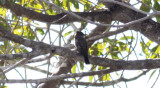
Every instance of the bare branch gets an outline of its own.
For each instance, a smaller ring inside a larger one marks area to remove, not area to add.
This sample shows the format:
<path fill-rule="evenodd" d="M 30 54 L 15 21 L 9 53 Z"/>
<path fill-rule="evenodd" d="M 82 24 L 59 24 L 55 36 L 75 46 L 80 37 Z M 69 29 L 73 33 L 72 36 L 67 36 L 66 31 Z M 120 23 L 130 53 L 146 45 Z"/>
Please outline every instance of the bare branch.
<path fill-rule="evenodd" d="M 39 79 L 33 80 L 34 79 L 22 80 L 10 80 L 12 79 L 6 80 L 0 80 L 1 83 L 5 83 L 3 82 L 8 83 L 40 83 L 50 81 L 63 79 L 68 78 L 72 78 L 86 76 L 94 75 L 101 74 L 107 74 L 112 72 L 116 70 L 111 69 L 107 69 L 107 70 L 93 71 L 88 72 L 76 73 L 66 74 L 56 75 L 52 77 Z"/>
<path fill-rule="evenodd" d="M 28 53 L 24 53 L 14 54 L 6 54 L 0 55 L 0 60 L 10 60 L 24 58 L 35 57 L 39 55 L 38 51 L 37 53 L 30 52 L 26 52 Z"/>
<path fill-rule="evenodd" d="M 102 83 L 97 83 L 83 82 L 76 82 L 75 85 L 78 84 L 78 85 L 89 86 L 87 85 L 92 86 L 106 86 L 115 85 L 116 84 L 124 81 L 127 82 L 135 80 L 144 75 L 148 72 L 148 71 L 149 70 L 145 71 L 135 77 L 127 79 L 122 77 L 116 80 L 104 82 Z M 64 81 L 61 83 L 66 84 L 71 84 L 75 82 L 73 81 Z"/>
<path fill-rule="evenodd" d="M 25 39 L 22 38 L 22 37 L 15 35 L 10 32 L 6 30 L 1 27 L 0 28 L 0 35 L 3 37 L 19 43 L 24 45 L 29 46 L 34 48 L 35 47 L 39 53 L 35 53 L 35 55 L 40 55 L 44 54 L 49 53 L 52 51 L 50 50 L 55 50 L 55 52 L 54 53 L 67 58 L 72 59 L 79 61 L 83 61 L 83 57 L 78 54 L 74 51 L 71 51 L 70 49 L 62 47 L 56 46 L 51 46 L 47 44 L 38 42 L 32 41 Z M 131 69 L 129 70 L 138 69 L 148 69 L 159 68 L 160 66 L 159 61 L 160 63 L 160 60 L 159 59 L 153 60 L 140 60 L 130 61 L 116 60 L 118 61 L 107 59 L 108 58 L 103 58 L 90 56 L 89 58 L 91 63 L 95 65 L 98 65 L 105 66 L 117 69 Z M 25 42 L 29 42 L 30 43 L 25 43 Z"/>
<path fill-rule="evenodd" d="M 137 12 L 139 12 L 146 15 L 149 14 L 147 12 L 137 9 L 131 6 L 127 3 L 114 0 L 100 0 L 98 1 L 105 4 L 106 3 L 108 3 L 117 4 L 125 7 L 129 9 L 133 10 Z"/>
<path fill-rule="evenodd" d="M 116 34 L 121 33 L 127 30 L 129 30 L 129 28 L 128 27 L 124 27 L 124 28 L 119 29 L 116 31 L 106 32 L 99 35 L 97 35 L 87 39 L 89 41 L 93 40 L 97 40 L 101 38 L 108 37 Z"/>
<path fill-rule="evenodd" d="M 5 73 L 21 65 L 25 65 L 23 64 L 27 63 L 28 60 L 32 59 L 32 56 L 29 57 L 21 60 L 15 64 L 11 66 L 10 66 L 4 70 L 4 74 Z M 33 51 L 32 53 L 36 55 L 38 55 L 42 52 L 37 52 Z"/>
<path fill-rule="evenodd" d="M 38 68 L 27 65 L 22 66 L 25 67 L 29 69 L 41 72 L 45 74 L 47 74 L 51 75 L 52 73 Z"/>

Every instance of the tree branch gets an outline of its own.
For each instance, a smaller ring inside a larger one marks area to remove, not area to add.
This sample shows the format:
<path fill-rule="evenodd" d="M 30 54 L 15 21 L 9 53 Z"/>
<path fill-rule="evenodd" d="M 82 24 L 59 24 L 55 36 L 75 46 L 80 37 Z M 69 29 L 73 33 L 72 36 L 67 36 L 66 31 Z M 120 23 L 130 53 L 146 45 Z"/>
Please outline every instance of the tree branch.
<path fill-rule="evenodd" d="M 39 55 L 38 51 L 37 53 L 30 52 L 26 52 L 28 53 L 24 53 L 14 54 L 6 54 L 0 55 L 0 59 L 3 60 L 11 60 L 15 59 L 24 58 L 35 57 Z"/>
<path fill-rule="evenodd" d="M 44 22 L 48 22 L 56 24 L 62 24 L 76 21 L 79 22 L 84 21 L 84 20 L 88 22 L 88 21 L 94 24 L 98 24 L 101 25 L 98 23 L 91 22 L 94 21 L 100 21 L 100 20 L 105 22 L 106 21 L 111 19 L 111 16 L 109 11 L 104 11 L 98 12 L 100 11 L 90 12 L 78 12 L 70 13 L 66 11 L 64 12 L 66 13 L 62 13 L 57 15 L 50 15 L 39 13 L 29 9 L 25 8 L 18 4 L 10 4 L 10 1 L 8 0 L 6 0 L 6 3 L 4 4 L 0 3 L 0 6 L 2 6 L 6 8 L 11 10 L 13 12 L 18 16 L 25 16 L 31 19 L 32 19 Z M 103 18 L 103 19 L 99 17 L 103 17 L 101 16 L 106 17 L 105 19 Z M 90 20 L 85 20 L 88 19 Z"/>
<path fill-rule="evenodd" d="M 78 77 L 87 76 L 101 74 L 107 74 L 112 72 L 116 70 L 111 69 L 107 69 L 107 70 L 93 71 L 88 72 L 76 73 L 66 74 L 56 75 L 52 77 L 46 78 L 37 79 L 33 80 L 34 79 L 22 80 L 10 80 L 12 79 L 6 80 L 0 80 L 1 83 L 5 83 L 3 82 L 8 83 L 40 83 L 49 81 L 58 80 L 69 78 L 73 78 Z"/>
<path fill-rule="evenodd" d="M 107 32 L 94 36 L 87 39 L 88 41 L 99 40 L 97 39 L 108 37 L 116 34 L 121 33 L 127 30 L 129 30 L 129 28 L 128 27 L 124 27 L 124 28 L 119 29 L 115 31 Z"/>
<path fill-rule="evenodd" d="M 72 59 L 79 61 L 83 61 L 83 57 L 78 54 L 74 51 L 71 51 L 70 49 L 62 47 L 56 46 L 51 46 L 47 44 L 38 42 L 32 41 L 25 39 L 24 39 L 19 36 L 13 34 L 6 30 L 1 27 L 0 28 L 0 35 L 3 37 L 16 42 L 19 43 L 21 43 L 27 46 L 30 46 L 34 48 L 34 47 L 38 50 L 39 54 L 38 55 L 46 54 L 51 52 L 51 50 L 55 50 L 55 52 L 54 53 L 67 58 Z M 137 69 L 150 69 L 159 68 L 160 66 L 160 61 L 159 59 L 153 60 L 139 60 L 131 61 L 117 60 L 113 60 L 105 58 L 96 57 L 90 56 L 89 59 L 92 64 L 97 65 L 106 66 L 111 68 L 120 69 L 126 69 L 130 70 Z M 29 43 L 24 43 L 26 42 L 31 42 Z M 36 55 L 38 54 L 36 53 L 35 53 Z"/>
<path fill-rule="evenodd" d="M 78 82 L 74 85 L 79 84 L 77 85 L 89 86 L 87 85 L 92 86 L 106 86 L 115 85 L 116 84 L 124 81 L 127 82 L 135 80 L 144 75 L 148 72 L 148 71 L 149 70 L 145 71 L 135 77 L 127 79 L 122 77 L 116 80 L 103 82 L 101 83 L 97 83 L 83 82 Z M 64 81 L 61 83 L 65 84 L 69 84 L 69 85 L 73 83 L 75 81 Z"/>

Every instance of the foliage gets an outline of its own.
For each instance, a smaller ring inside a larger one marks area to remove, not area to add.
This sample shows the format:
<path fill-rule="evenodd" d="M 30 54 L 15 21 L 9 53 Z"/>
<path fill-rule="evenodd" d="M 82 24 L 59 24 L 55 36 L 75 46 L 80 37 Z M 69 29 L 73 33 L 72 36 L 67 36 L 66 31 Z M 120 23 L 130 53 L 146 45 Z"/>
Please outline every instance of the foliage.
<path fill-rule="evenodd" d="M 32 40 L 34 41 L 47 43 L 53 45 L 63 46 L 64 47 L 66 43 L 73 44 L 74 40 L 73 37 L 74 33 L 76 30 L 80 30 L 88 36 L 88 35 L 94 27 L 91 27 L 92 25 L 88 23 L 81 22 L 77 22 L 64 24 L 57 24 L 57 25 L 49 23 L 44 22 L 40 22 L 36 20 L 27 18 L 28 17 L 18 16 L 16 15 L 8 9 L 5 8 L 1 6 L 0 9 L 0 25 L 15 34 L 22 37 L 22 38 Z M 135 31 L 129 30 L 129 31 L 122 33 L 113 35 L 109 37 L 102 38 L 93 43 L 89 49 L 88 55 L 96 56 L 106 58 L 114 60 L 130 60 L 130 58 L 137 57 L 137 59 L 143 57 L 143 59 L 152 59 L 159 58 L 160 50 L 160 46 L 156 44 L 151 40 L 148 39 Z M 51 3 L 53 3 L 69 12 L 73 11 L 74 12 L 89 12 L 95 10 L 99 10 L 104 8 L 104 5 L 102 3 L 98 4 L 88 0 L 47 0 Z M 36 12 L 51 15 L 55 15 L 60 13 L 62 12 L 58 10 L 54 7 L 49 6 L 48 4 L 40 0 L 10 0 L 13 1 L 9 3 L 13 4 L 16 3 L 24 7 L 32 10 Z M 5 39 L 5 40 L 0 43 L 0 51 L 1 55 L 5 54 L 26 53 L 31 51 L 31 49 L 27 47 L 10 40 Z M 87 77 L 88 79 L 84 81 L 91 83 L 93 82 L 97 82 L 101 83 L 115 80 L 122 77 L 127 74 L 125 74 L 122 70 L 121 72 L 117 72 L 106 74 L 98 74 L 98 76 L 92 75 Z M 82 62 L 78 62 L 71 68 L 71 73 L 79 73 L 85 71 L 95 71 L 108 69 L 108 67 L 100 66 L 92 64 L 88 66 L 87 66 Z M 146 12 L 151 12 L 152 9 L 146 6 L 149 6 L 153 8 L 158 11 L 160 11 L 160 7 L 159 0 L 153 0 L 155 1 L 147 0 L 142 0 L 143 4 L 140 4 L 140 10 L 142 10 Z M 44 61 L 38 65 L 35 63 L 29 64 L 29 66 L 36 66 L 35 68 L 43 69 L 42 68 L 47 66 L 47 70 L 45 67 L 45 71 L 52 72 L 51 68 L 56 69 L 52 64 L 58 61 L 57 57 L 59 57 L 57 55 L 53 55 L 50 59 L 52 61 Z M 14 64 L 24 58 L 17 58 L 16 60 L 6 61 L 1 61 L 0 64 L 1 66 L 10 65 Z M 156 70 L 154 70 L 150 75 L 149 80 L 151 79 L 156 72 Z M 156 16 L 156 22 L 160 22 L 160 16 Z M 110 32 L 114 30 L 113 28 L 109 28 L 105 31 Z M 1 88 L 7 88 L 8 85 L 4 83 Z M 0 3 L 4 4 L 7 2 L 4 0 L 0 0 Z M 75 78 L 73 79 L 68 79 L 68 81 L 73 81 L 78 80 Z M 115 23 L 119 25 L 120 22 Z M 31 69 L 31 68 L 27 67 L 29 68 L 24 68 L 27 69 Z M 139 73 L 143 71 L 141 71 L 136 72 Z M 31 73 L 27 73 L 25 74 L 29 74 Z M 32 68 L 33 71 L 34 69 Z M 41 72 L 43 71 L 38 71 Z M 49 74 L 44 74 L 47 75 Z"/>

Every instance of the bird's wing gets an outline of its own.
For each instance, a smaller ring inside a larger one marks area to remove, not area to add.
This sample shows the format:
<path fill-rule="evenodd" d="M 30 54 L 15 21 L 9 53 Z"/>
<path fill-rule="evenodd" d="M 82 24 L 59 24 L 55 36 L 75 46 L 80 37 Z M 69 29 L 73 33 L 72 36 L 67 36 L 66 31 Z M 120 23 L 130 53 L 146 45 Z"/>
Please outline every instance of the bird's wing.
<path fill-rule="evenodd" d="M 89 52 L 88 51 L 87 43 L 85 39 L 81 37 L 77 37 L 75 41 L 76 42 L 76 46 L 78 50 L 79 51 L 81 52 L 79 53 L 87 52 L 85 51 Z"/>
<path fill-rule="evenodd" d="M 88 55 L 88 48 L 87 43 L 85 39 L 85 38 L 77 36 L 75 39 L 75 43 L 78 50 L 80 54 L 84 56 L 85 63 L 88 64 L 89 64 Z"/>

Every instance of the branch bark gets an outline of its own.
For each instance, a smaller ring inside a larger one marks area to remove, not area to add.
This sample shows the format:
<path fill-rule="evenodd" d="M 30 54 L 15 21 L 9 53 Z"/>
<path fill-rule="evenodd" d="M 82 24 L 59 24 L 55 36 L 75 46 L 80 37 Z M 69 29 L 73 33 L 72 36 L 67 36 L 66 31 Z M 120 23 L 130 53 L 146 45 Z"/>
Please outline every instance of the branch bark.
<path fill-rule="evenodd" d="M 67 48 L 56 46 L 52 46 L 44 43 L 40 43 L 38 42 L 32 41 L 25 39 L 23 39 L 19 36 L 13 34 L 5 29 L 1 27 L 0 28 L 0 32 L 1 36 L 9 40 L 11 40 L 18 43 L 21 43 L 27 46 L 35 47 L 37 51 L 41 53 L 37 55 L 39 55 L 46 54 L 51 52 L 51 50 L 55 50 L 55 52 L 54 53 L 67 58 L 69 59 L 73 59 L 79 61 L 83 61 L 83 57 L 79 55 L 79 54 L 74 51 L 71 50 Z M 132 61 L 116 60 L 112 60 L 107 58 L 103 58 L 91 56 L 89 57 L 91 64 L 105 66 L 112 68 L 119 69 L 127 69 L 129 70 L 138 69 L 136 70 L 141 69 L 146 69 L 159 68 L 160 66 L 160 61 L 159 59 L 151 60 L 138 60 Z M 23 43 L 25 42 L 30 42 L 29 44 Z M 10 35 L 12 36 L 7 36 Z M 38 43 L 38 48 L 37 46 Z M 16 38 L 18 39 L 15 39 Z"/>
<path fill-rule="evenodd" d="M 123 23 L 126 23 L 137 20 L 146 16 L 146 14 L 140 12 L 123 6 L 124 5 L 119 5 L 115 4 L 110 7 L 110 11 L 104 11 L 84 12 L 75 12 L 75 14 L 84 18 L 86 18 L 92 21 L 97 21 L 101 23 L 104 23 L 109 24 L 113 21 L 119 21 Z M 42 52 L 41 54 L 51 53 L 49 52 L 52 50 L 56 51 L 54 53 L 67 58 L 68 59 L 73 59 L 79 61 L 83 61 L 82 57 L 75 52 L 63 47 L 53 46 L 44 43 L 36 42 L 31 40 L 23 39 L 23 38 L 13 34 L 2 27 L 0 27 L 0 36 L 1 36 L 7 39 L 24 45 L 38 51 L 40 50 Z M 66 13 L 62 13 L 57 15 L 50 15 L 39 13 L 21 6 L 22 5 L 14 4 L 10 4 L 9 0 L 6 0 L 7 3 L 4 4 L 0 3 L 0 6 L 4 7 L 11 10 L 13 12 L 18 16 L 25 16 L 31 19 L 32 19 L 44 22 L 49 22 L 55 24 L 63 24 L 65 23 L 79 21 L 77 22 L 85 21 L 83 20 Z M 92 64 L 97 65 L 106 66 L 116 70 L 119 69 L 133 70 L 146 69 L 151 69 L 158 68 L 160 67 L 159 62 L 160 64 L 160 59 L 152 60 L 138 60 L 132 61 L 116 60 L 112 60 L 105 58 L 96 57 L 90 56 L 90 61 Z M 129 28 L 126 29 L 132 29 L 136 31 L 138 31 L 143 34 L 150 39 L 160 44 L 160 33 L 159 28 L 160 30 L 160 24 L 150 19 L 148 19 L 143 21 L 135 23 L 127 27 Z M 102 36 L 95 36 L 104 32 L 106 28 L 105 26 L 99 26 L 89 35 L 88 39 L 89 41 L 88 43 L 90 47 L 93 43 L 93 42 L 103 37 L 108 37 L 107 33 L 106 33 Z M 68 67 L 64 68 L 64 64 L 60 67 L 61 69 L 56 73 L 52 75 L 55 76 L 55 74 L 62 74 L 69 72 L 69 70 L 73 65 L 73 61 L 70 62 L 66 61 L 66 63 Z M 59 84 L 61 80 L 58 80 L 54 81 L 50 81 L 43 85 L 47 85 L 45 87 L 43 86 L 42 88 L 50 88 L 54 86 L 59 86 L 56 84 Z M 123 32 L 125 30 L 121 31 L 123 30 L 119 31 L 119 32 Z"/>
<path fill-rule="evenodd" d="M 115 85 L 116 84 L 124 81 L 127 82 L 135 80 L 142 76 L 146 74 L 149 70 L 148 70 L 146 71 L 145 71 L 135 77 L 127 79 L 128 78 L 120 77 L 119 79 L 111 81 L 108 81 L 100 83 L 96 83 L 84 82 L 78 82 L 74 85 L 78 85 L 89 86 L 108 86 Z M 64 81 L 61 83 L 71 85 L 74 81 Z"/>

